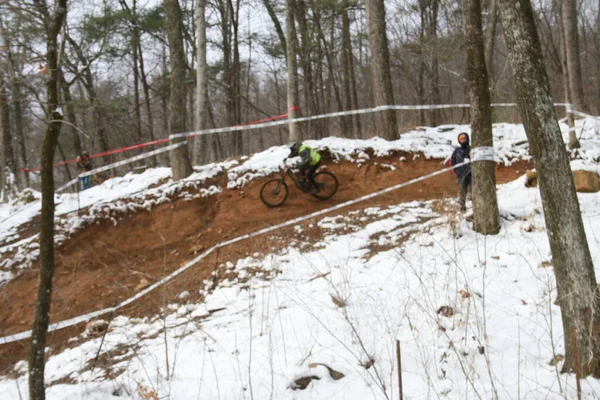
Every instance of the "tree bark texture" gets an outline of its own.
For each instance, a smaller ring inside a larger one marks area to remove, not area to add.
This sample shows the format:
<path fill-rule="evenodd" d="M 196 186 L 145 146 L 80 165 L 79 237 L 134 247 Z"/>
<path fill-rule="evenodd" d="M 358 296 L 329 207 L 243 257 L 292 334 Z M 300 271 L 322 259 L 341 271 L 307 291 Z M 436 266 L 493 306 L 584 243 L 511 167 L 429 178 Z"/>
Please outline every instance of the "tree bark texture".
<path fill-rule="evenodd" d="M 563 11 L 560 2 L 562 0 L 558 0 L 559 3 L 557 7 L 558 13 L 559 37 L 559 48 L 561 67 L 563 87 L 565 101 L 568 105 L 573 103 L 572 97 L 572 93 L 570 85 L 569 72 L 567 56 L 566 39 L 564 26 Z M 575 119 L 570 107 L 566 107 L 566 111 L 567 115 L 566 115 L 569 128 L 569 148 L 572 149 L 579 148 L 580 145 L 574 129 L 575 125 Z"/>
<path fill-rule="evenodd" d="M 571 325 L 577 328 L 580 360 L 585 375 L 592 373 L 597 376 L 600 372 L 599 363 L 600 348 L 597 338 L 597 328 L 599 323 L 600 309 L 596 296 L 597 284 L 567 154 L 555 114 L 547 77 L 544 66 L 540 43 L 535 24 L 533 11 L 529 0 L 499 0 L 501 21 L 506 41 L 516 87 L 517 99 L 536 168 L 557 285 L 558 297 L 557 301 L 561 309 L 566 353 L 562 372 L 574 371 L 573 348 L 570 339 Z"/>
<path fill-rule="evenodd" d="M 471 156 L 473 156 L 480 147 L 493 147 L 493 140 L 490 99 L 483 38 L 480 0 L 462 0 L 467 58 L 467 74 L 472 134 L 471 136 L 472 144 Z M 496 234 L 500 231 L 499 215 L 496 191 L 495 162 L 491 160 L 472 161 L 472 184 L 474 219 L 473 229 L 483 234 Z"/>
<path fill-rule="evenodd" d="M 296 53 L 296 32 L 294 18 L 294 0 L 286 0 L 285 4 L 286 26 L 287 54 L 287 68 L 288 72 L 287 89 L 287 98 L 289 125 L 289 141 L 302 141 L 302 133 L 299 124 L 293 121 L 293 119 L 299 117 L 300 113 L 298 109 L 299 105 L 298 79 Z"/>
<path fill-rule="evenodd" d="M 371 54 L 371 71 L 374 93 L 375 106 L 390 105 L 394 104 L 393 90 L 391 77 L 389 49 L 386 28 L 385 5 L 383 0 L 365 0 L 367 13 L 368 32 Z M 395 111 L 391 110 L 377 112 L 376 118 L 376 131 L 378 135 L 388 140 L 393 140 L 397 139 L 398 132 Z"/>
<path fill-rule="evenodd" d="M 196 88 L 196 107 L 195 130 L 200 131 L 207 127 L 207 119 L 208 115 L 207 110 L 208 88 L 207 73 L 206 42 L 206 0 L 196 0 L 196 13 L 197 65 Z M 207 135 L 203 135 L 194 137 L 194 164 L 199 165 L 203 164 L 209 158 L 207 153 L 210 151 Z"/>
<path fill-rule="evenodd" d="M 577 4 L 576 0 L 559 0 L 561 3 L 562 19 L 564 31 L 565 44 L 570 91 L 574 106 L 577 111 L 584 112 L 588 111 L 585 103 L 583 90 L 581 64 L 580 59 L 578 26 L 577 19 Z"/>
<path fill-rule="evenodd" d="M 45 0 L 35 0 L 36 7 L 45 18 L 46 22 L 46 65 L 49 72 L 47 78 L 46 86 L 47 96 L 47 116 L 49 120 L 42 150 L 41 163 L 41 176 L 42 180 L 41 189 L 42 198 L 40 228 L 40 267 L 37 297 L 34 320 L 31 337 L 31 350 L 29 360 L 29 396 L 31 400 L 45 400 L 44 372 L 45 368 L 45 351 L 50 312 L 54 267 L 54 195 L 53 160 L 62 123 L 62 116 L 56 111 L 59 101 L 59 76 L 57 36 L 61 29 L 66 15 L 67 0 L 59 0 L 55 8 L 54 15 L 50 15 Z"/>
<path fill-rule="evenodd" d="M 185 79 L 186 75 L 185 56 L 183 44 L 183 24 L 181 8 L 178 0 L 164 0 L 164 4 L 166 19 L 166 25 L 169 47 L 171 67 L 170 92 L 168 110 L 168 130 L 169 134 L 181 133 L 185 132 L 186 126 L 186 90 Z M 188 153 L 188 149 L 187 145 L 183 145 L 169 151 L 173 180 L 179 180 L 188 176 L 193 172 Z M 171 139 L 171 144 L 186 141 L 186 138 Z"/>

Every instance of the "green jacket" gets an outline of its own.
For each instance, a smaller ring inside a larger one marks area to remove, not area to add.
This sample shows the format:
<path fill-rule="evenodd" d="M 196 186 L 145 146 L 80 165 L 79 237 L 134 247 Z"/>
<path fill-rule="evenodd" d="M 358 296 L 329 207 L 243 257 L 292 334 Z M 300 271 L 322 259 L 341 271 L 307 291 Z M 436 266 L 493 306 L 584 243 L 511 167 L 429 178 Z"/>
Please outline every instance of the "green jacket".
<path fill-rule="evenodd" d="M 298 153 L 302 160 L 302 164 L 309 164 L 310 166 L 314 166 L 318 164 L 321 160 L 321 156 L 319 152 L 312 148 L 308 146 L 303 144 L 299 149 Z"/>

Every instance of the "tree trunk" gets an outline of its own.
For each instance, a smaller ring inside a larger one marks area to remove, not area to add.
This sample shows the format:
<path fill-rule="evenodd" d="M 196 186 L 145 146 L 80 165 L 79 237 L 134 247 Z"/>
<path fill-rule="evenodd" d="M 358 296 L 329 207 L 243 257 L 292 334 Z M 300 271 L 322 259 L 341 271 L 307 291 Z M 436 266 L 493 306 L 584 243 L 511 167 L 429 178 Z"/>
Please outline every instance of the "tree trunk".
<path fill-rule="evenodd" d="M 31 400 L 45 400 L 44 372 L 45 366 L 45 352 L 47 332 L 49 322 L 54 268 L 54 195 L 53 160 L 62 122 L 62 116 L 57 111 L 59 100 L 58 76 L 59 74 L 57 37 L 62 27 L 66 14 L 67 0 L 59 0 L 52 17 L 49 13 L 45 0 L 35 0 L 34 3 L 39 12 L 46 18 L 46 65 L 49 72 L 46 83 L 47 99 L 47 116 L 49 120 L 42 150 L 41 163 L 41 175 L 42 179 L 41 190 L 42 198 L 40 228 L 40 267 L 38 289 L 34 320 L 31 336 L 31 350 L 29 360 L 29 396 Z"/>
<path fill-rule="evenodd" d="M 470 110 L 472 134 L 472 185 L 474 217 L 473 229 L 483 234 L 496 234 L 500 231 L 499 216 L 496 191 L 495 162 L 491 159 L 477 161 L 476 156 L 483 148 L 493 148 L 493 140 L 491 114 L 490 97 L 485 59 L 483 38 L 480 0 L 463 0 L 464 27 L 466 40 L 468 89 L 470 101 Z"/>
<path fill-rule="evenodd" d="M 354 55 L 352 49 L 352 43 L 350 39 L 350 30 L 349 32 L 350 24 L 350 19 L 348 14 L 348 10 L 345 10 L 345 15 L 348 20 L 348 29 L 347 33 L 348 37 L 348 59 L 350 86 L 351 91 L 350 91 L 349 95 L 351 99 L 351 106 L 350 108 L 355 110 L 359 109 L 359 104 L 356 79 L 355 72 L 354 59 Z M 362 138 L 360 115 L 356 113 L 353 117 L 354 121 L 355 137 L 358 138 Z"/>
<path fill-rule="evenodd" d="M 102 105 L 98 97 L 91 69 L 91 64 L 78 44 L 67 34 L 67 40 L 75 51 L 78 58 L 83 67 L 83 74 L 84 80 L 83 85 L 88 95 L 94 119 L 94 124 L 96 128 L 96 134 L 100 142 L 100 146 L 103 152 L 105 152 L 110 150 L 107 139 L 105 123 L 105 117 Z M 110 158 L 106 155 L 103 159 L 104 166 L 110 163 Z"/>
<path fill-rule="evenodd" d="M 597 284 L 569 162 L 555 114 L 532 8 L 529 0 L 500 0 L 500 15 L 514 77 L 518 103 L 536 168 L 557 285 L 558 297 L 557 301 L 561 309 L 564 336 L 565 356 L 562 372 L 574 371 L 571 325 L 577 328 L 579 353 L 584 375 L 600 373 L 599 362 L 600 350 L 595 327 L 600 323 L 600 308 L 596 294 Z"/>
<path fill-rule="evenodd" d="M 7 202 L 12 195 L 14 195 L 15 189 L 14 184 L 11 180 L 10 175 L 15 176 L 15 164 L 13 150 L 12 136 L 10 126 L 10 118 L 9 101 L 3 72 L 0 70 L 0 144 L 1 148 L 0 157 L 0 188 L 2 192 L 1 202 Z"/>
<path fill-rule="evenodd" d="M 496 38 L 498 14 L 497 3 L 498 0 L 490 0 L 488 5 L 486 25 L 485 40 L 485 61 L 487 69 L 488 79 L 489 83 L 493 88 L 494 76 L 493 62 Z"/>
<path fill-rule="evenodd" d="M 572 93 L 570 89 L 569 78 L 569 71 L 568 67 L 565 35 L 563 13 L 559 0 L 559 3 L 556 8 L 558 11 L 559 39 L 559 46 L 561 66 L 563 87 L 565 102 L 568 104 L 572 104 Z M 580 147 L 574 127 L 575 127 L 575 123 L 574 114 L 571 112 L 572 108 L 568 106 L 566 109 L 566 114 L 569 131 L 569 148 L 574 149 Z"/>
<path fill-rule="evenodd" d="M 236 1 L 235 8 L 232 0 L 228 0 L 229 10 L 231 21 L 231 25 L 233 32 L 233 41 L 232 52 L 233 58 L 231 68 L 230 82 L 229 86 L 231 89 L 230 93 L 232 108 L 227 111 L 232 114 L 232 125 L 236 125 L 241 123 L 241 87 L 240 68 L 241 70 L 239 51 L 239 8 L 240 2 Z M 243 155 L 243 130 L 233 132 L 234 138 L 234 155 Z"/>
<path fill-rule="evenodd" d="M 181 10 L 178 0 L 164 0 L 164 6 L 166 18 L 166 25 L 169 47 L 171 67 L 170 92 L 168 114 L 168 130 L 169 134 L 181 133 L 185 132 L 186 125 L 186 109 L 185 58 L 182 33 L 183 31 L 183 23 Z M 187 145 L 183 145 L 169 151 L 173 180 L 179 180 L 188 176 L 193 172 L 188 153 L 188 149 Z M 171 139 L 171 144 L 186 141 L 186 138 Z"/>
<path fill-rule="evenodd" d="M 431 84 L 432 102 L 434 104 L 441 104 L 440 80 L 439 71 L 439 66 L 437 52 L 437 38 L 438 40 L 437 28 L 439 5 L 439 0 L 430 0 L 429 15 L 428 40 L 431 44 L 431 48 L 429 54 L 431 66 L 431 73 L 430 80 Z M 438 126 L 440 119 L 441 111 L 435 108 L 432 112 L 432 126 Z"/>
<path fill-rule="evenodd" d="M 196 88 L 196 109 L 195 130 L 200 131 L 206 128 L 207 124 L 207 110 L 208 88 L 207 76 L 206 39 L 206 0 L 196 0 L 196 5 L 197 9 L 196 13 L 197 65 Z M 208 145 L 207 135 L 195 136 L 194 143 L 194 165 L 203 165 L 209 158 L 207 153 L 211 150 Z"/>
<path fill-rule="evenodd" d="M 293 12 L 299 26 L 301 42 L 300 51 L 300 63 L 303 71 L 304 107 L 304 115 L 314 115 L 317 111 L 314 103 L 313 93 L 315 93 L 312 66 L 312 50 L 313 38 L 309 31 L 309 25 L 307 19 L 307 9 L 304 0 L 294 2 L 295 8 Z M 311 121 L 304 125 L 304 132 L 307 138 L 312 137 Z"/>
<path fill-rule="evenodd" d="M 140 77 L 141 77 L 144 94 L 145 105 L 148 122 L 148 130 L 151 142 L 155 140 L 154 129 L 154 121 L 153 114 L 150 101 L 150 91 L 148 82 L 144 66 L 144 60 L 143 53 L 141 47 L 141 39 L 138 43 L 139 66 L 140 72 Z M 152 162 L 155 166 L 157 164 L 158 160 L 157 156 L 152 157 Z"/>
<path fill-rule="evenodd" d="M 344 110 L 352 110 L 352 105 L 351 72 L 350 71 L 352 53 L 350 33 L 350 23 L 347 9 L 342 10 L 342 61 L 344 104 Z M 353 120 L 351 115 L 344 118 L 347 129 L 346 137 L 358 138 L 353 124 Z"/>
<path fill-rule="evenodd" d="M 579 42 L 577 18 L 577 5 L 576 0 L 560 0 L 561 4 L 562 18 L 564 33 L 569 81 L 569 85 L 574 107 L 577 111 L 584 112 L 588 112 L 584 99 L 581 68 L 579 46 Z"/>
<path fill-rule="evenodd" d="M 13 57 L 12 48 L 9 35 L 4 29 L 0 20 L 0 33 L 3 37 L 3 41 L 6 57 L 6 68 L 11 95 L 9 103 L 12 110 L 12 134 L 15 139 L 16 152 L 13 156 L 15 160 L 15 175 L 19 189 L 23 189 L 29 186 L 29 177 L 27 172 L 22 169 L 27 167 L 26 156 L 26 148 L 23 124 L 22 102 L 24 97 L 22 91 L 22 81 L 23 77 L 18 74 L 18 67 L 17 63 Z"/>
<path fill-rule="evenodd" d="M 373 82 L 375 106 L 394 105 L 393 89 L 392 85 L 388 41 L 386 31 L 385 6 L 383 0 L 365 0 L 367 13 L 368 33 L 372 58 L 371 63 L 371 73 Z M 398 132 L 395 111 L 391 110 L 377 112 L 376 121 L 376 131 L 378 135 L 388 140 L 393 140 L 397 139 Z"/>
<path fill-rule="evenodd" d="M 301 115 L 298 108 L 299 104 L 298 82 L 296 54 L 296 32 L 294 22 L 294 0 L 286 0 L 285 4 L 287 43 L 287 68 L 288 72 L 287 91 L 287 98 L 289 125 L 289 141 L 302 141 L 302 133 L 298 124 L 291 120 Z"/>
<path fill-rule="evenodd" d="M 282 28 L 279 20 L 272 4 L 269 0 L 262 0 L 265 7 L 273 23 L 283 51 L 284 57 L 287 57 L 286 38 Z"/>
<path fill-rule="evenodd" d="M 141 111 L 140 107 L 139 72 L 139 57 L 138 53 L 140 38 L 140 31 L 137 19 L 137 4 L 136 0 L 133 0 L 132 9 L 132 47 L 133 69 L 134 93 L 134 110 L 135 120 L 136 138 L 138 143 L 142 143 L 142 134 Z M 141 148 L 140 153 L 144 151 Z"/>
<path fill-rule="evenodd" d="M 81 140 L 77 126 L 77 122 L 76 113 L 73 104 L 73 99 L 71 94 L 70 89 L 64 77 L 62 70 L 59 70 L 59 86 L 61 90 L 62 94 L 62 99 L 65 111 L 66 121 L 70 124 L 70 128 L 73 146 L 73 150 L 76 156 L 77 155 L 81 154 L 82 150 Z"/>

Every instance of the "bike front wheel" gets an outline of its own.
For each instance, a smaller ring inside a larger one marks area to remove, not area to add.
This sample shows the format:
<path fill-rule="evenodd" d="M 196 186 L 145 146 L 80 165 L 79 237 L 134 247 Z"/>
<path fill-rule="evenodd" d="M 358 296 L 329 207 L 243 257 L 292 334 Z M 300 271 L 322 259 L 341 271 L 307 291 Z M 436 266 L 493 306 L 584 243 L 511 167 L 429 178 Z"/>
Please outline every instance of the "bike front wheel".
<path fill-rule="evenodd" d="M 288 196 L 288 188 L 285 182 L 280 179 L 273 179 L 264 183 L 260 191 L 260 196 L 261 200 L 266 206 L 271 207 L 276 207 L 280 206 L 284 203 Z"/>
<path fill-rule="evenodd" d="M 314 177 L 314 180 L 317 184 L 320 190 L 312 195 L 322 200 L 326 200 L 330 198 L 337 192 L 338 186 L 338 181 L 336 177 L 332 173 L 325 171 L 317 173 Z"/>

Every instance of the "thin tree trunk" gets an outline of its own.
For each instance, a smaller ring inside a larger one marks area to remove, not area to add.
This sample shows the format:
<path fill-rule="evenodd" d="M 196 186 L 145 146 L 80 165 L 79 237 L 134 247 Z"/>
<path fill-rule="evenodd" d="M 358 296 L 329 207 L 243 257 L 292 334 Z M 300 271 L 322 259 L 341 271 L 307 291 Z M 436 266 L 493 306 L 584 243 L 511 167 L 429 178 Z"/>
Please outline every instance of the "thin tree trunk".
<path fill-rule="evenodd" d="M 283 51 L 284 57 L 287 57 L 286 40 L 285 33 L 284 33 L 279 20 L 272 4 L 269 0 L 262 0 L 265 7 L 273 23 Z"/>
<path fill-rule="evenodd" d="M 14 171 L 15 165 L 14 159 L 12 137 L 10 123 L 10 118 L 9 101 L 4 78 L 4 73 L 0 70 L 0 144 L 1 148 L 0 157 L 0 181 L 2 193 L 2 202 L 7 202 L 14 193 L 14 185 L 10 182 L 8 174 L 16 176 Z"/>
<path fill-rule="evenodd" d="M 567 154 L 555 114 L 540 44 L 535 24 L 533 11 L 529 0 L 500 0 L 500 16 L 516 87 L 517 99 L 536 168 L 555 274 L 558 294 L 557 301 L 561 309 L 564 337 L 565 357 L 562 372 L 574 371 L 573 348 L 570 338 L 571 326 L 575 326 L 578 333 L 577 342 L 584 376 L 590 374 L 597 376 L 600 372 L 600 351 L 596 328 L 600 322 L 600 306 L 598 301 L 596 277 L 581 217 L 581 213 Z"/>
<path fill-rule="evenodd" d="M 79 155 L 82 151 L 82 147 L 79 132 L 77 128 L 77 122 L 76 113 L 73 104 L 73 99 L 71 94 L 70 89 L 63 75 L 62 68 L 59 72 L 59 84 L 62 94 L 62 98 L 65 112 L 66 120 L 70 125 L 71 136 L 72 140 L 73 148 L 75 155 Z"/>
<path fill-rule="evenodd" d="M 286 0 L 285 4 L 287 43 L 287 65 L 288 75 L 287 94 L 288 116 L 290 120 L 289 127 L 289 141 L 298 141 L 302 140 L 302 133 L 299 125 L 291 120 L 300 116 L 299 108 L 298 80 L 296 54 L 296 33 L 294 21 L 294 0 Z"/>
<path fill-rule="evenodd" d="M 46 65 L 49 72 L 46 83 L 47 99 L 47 115 L 49 119 L 42 150 L 41 165 L 41 173 L 42 181 L 41 188 L 42 198 L 40 228 L 40 267 L 38 289 L 34 320 L 31 336 L 31 348 L 29 360 L 29 396 L 31 400 L 45 400 L 44 372 L 45 368 L 45 354 L 47 331 L 49 322 L 54 268 L 54 193 L 53 160 L 62 122 L 62 116 L 57 111 L 59 100 L 58 78 L 59 74 L 57 37 L 63 24 L 66 14 L 67 0 L 59 0 L 52 17 L 44 0 L 34 0 L 35 6 L 44 17 L 47 22 L 46 27 Z"/>
<path fill-rule="evenodd" d="M 23 118 L 22 105 L 23 97 L 21 79 L 17 72 L 17 66 L 12 53 L 10 40 L 4 29 L 0 26 L 4 40 L 4 46 L 6 50 L 6 63 L 8 74 L 8 80 L 11 92 L 10 103 L 12 111 L 12 119 L 13 123 L 12 128 L 13 137 L 16 139 L 15 143 L 17 150 L 14 156 L 16 162 L 15 169 L 17 181 L 18 186 L 21 190 L 29 186 L 29 178 L 28 173 L 22 170 L 27 167 L 26 156 L 26 148 L 23 124 Z"/>
<path fill-rule="evenodd" d="M 577 5 L 576 0 L 560 0 L 562 13 L 567 61 L 568 74 L 569 78 L 569 84 L 574 107 L 579 111 L 584 112 L 588 111 L 584 99 L 582 77 L 579 47 L 579 40 L 577 18 Z"/>
<path fill-rule="evenodd" d="M 355 110 L 359 109 L 359 102 L 357 88 L 357 83 L 355 74 L 354 57 L 352 47 L 352 43 L 349 36 L 347 39 L 349 43 L 348 52 L 349 78 L 350 80 L 351 90 L 349 94 L 351 98 L 351 109 Z M 362 138 L 360 115 L 356 113 L 353 117 L 354 118 L 355 138 Z M 350 24 L 348 12 L 346 9 L 346 16 L 348 19 L 348 30 L 347 34 L 350 36 L 349 26 Z"/>
<path fill-rule="evenodd" d="M 493 87 L 494 75 L 493 63 L 496 38 L 498 16 L 497 1 L 499 0 L 490 0 L 487 12 L 487 17 L 485 35 L 485 61 L 487 69 L 488 79 L 491 85 L 489 86 Z"/>
<path fill-rule="evenodd" d="M 207 110 L 208 88 L 207 76 L 206 41 L 206 0 L 196 0 L 196 6 L 197 8 L 196 15 L 197 63 L 196 90 L 196 109 L 195 130 L 200 131 L 206 128 L 207 124 Z M 202 165 L 210 158 L 208 153 L 211 149 L 208 145 L 207 135 L 195 136 L 194 143 L 195 148 L 194 153 L 194 165 Z"/>
<path fill-rule="evenodd" d="M 431 0 L 429 10 L 429 20 L 428 39 L 432 46 L 429 56 L 431 61 L 431 73 L 430 80 L 431 84 L 432 100 L 432 104 L 441 104 L 440 80 L 439 73 L 439 64 L 437 56 L 437 28 L 439 5 L 439 0 Z M 440 114 L 440 110 L 434 109 L 432 112 L 432 126 L 436 126 L 439 124 Z"/>
<path fill-rule="evenodd" d="M 183 22 L 181 9 L 178 0 L 164 0 L 164 4 L 166 19 L 166 26 L 170 52 L 171 70 L 170 93 L 168 115 L 169 128 L 168 133 L 172 134 L 185 132 L 186 126 L 186 86 L 185 79 L 186 75 L 185 62 L 185 57 L 183 43 Z M 183 145 L 174 149 L 169 152 L 173 178 L 175 180 L 179 180 L 188 176 L 193 172 L 188 153 L 188 145 Z M 186 138 L 180 138 L 171 140 L 172 145 L 186 140 Z"/>
<path fill-rule="evenodd" d="M 342 11 L 342 59 L 343 82 L 344 96 L 344 110 L 348 110 L 352 109 L 352 94 L 350 69 L 352 53 L 350 34 L 350 25 L 347 8 Z M 345 122 L 344 123 L 347 127 L 346 137 L 357 137 L 355 129 L 354 129 L 352 116 L 344 117 Z"/>
<path fill-rule="evenodd" d="M 105 124 L 105 118 L 102 105 L 98 97 L 95 86 L 90 63 L 79 45 L 67 34 L 67 40 L 73 49 L 83 67 L 83 74 L 84 80 L 83 85 L 88 95 L 94 119 L 94 123 L 96 128 L 96 134 L 100 142 L 101 149 L 105 152 L 110 150 L 107 139 Z M 110 158 L 106 155 L 103 159 L 104 166 L 110 163 Z"/>
<path fill-rule="evenodd" d="M 318 9 L 314 0 L 310 2 L 312 3 L 315 26 L 317 34 L 322 44 L 327 62 L 327 66 L 329 75 L 329 83 L 332 87 L 337 107 L 337 110 L 343 110 L 344 106 L 341 97 L 340 91 L 337 84 L 334 70 L 335 66 L 334 59 L 331 54 L 332 52 L 329 48 L 324 33 L 322 29 Z M 348 128 L 345 123 L 346 119 L 344 118 L 340 118 L 340 125 L 342 136 L 345 136 L 348 131 Z"/>
<path fill-rule="evenodd" d="M 567 63 L 567 57 L 565 35 L 563 14 L 560 2 L 562 0 L 558 0 L 557 8 L 558 12 L 559 38 L 559 46 L 562 76 L 563 88 L 566 104 L 572 104 L 572 96 L 569 83 L 569 71 Z M 575 124 L 574 114 L 571 112 L 571 107 L 566 107 L 566 114 L 569 130 L 569 148 L 574 149 L 580 147 L 578 139 L 574 128 Z"/>
<path fill-rule="evenodd" d="M 140 72 L 144 94 L 145 105 L 148 122 L 148 130 L 151 142 L 155 140 L 154 129 L 154 121 L 152 109 L 150 101 L 150 91 L 148 82 L 144 66 L 144 61 L 143 52 L 141 46 L 141 39 L 138 43 L 139 66 Z M 152 157 L 152 162 L 155 166 L 158 162 L 158 159 L 157 156 Z"/>
<path fill-rule="evenodd" d="M 472 185 L 474 217 L 473 229 L 483 234 L 496 234 L 500 231 L 499 214 L 496 193 L 495 163 L 493 159 L 481 160 L 476 160 L 476 154 L 484 148 L 493 149 L 493 140 L 491 114 L 490 97 L 485 59 L 481 14 L 481 5 L 480 0 L 463 0 L 463 12 L 466 43 L 467 61 L 467 74 L 470 103 L 472 136 Z"/>
<path fill-rule="evenodd" d="M 137 1 L 133 0 L 132 9 L 132 47 L 133 69 L 134 93 L 134 110 L 135 120 L 136 138 L 138 143 L 142 143 L 142 134 L 141 111 L 140 103 L 139 76 L 139 56 L 138 54 L 140 38 L 140 31 L 137 20 Z M 140 153 L 144 151 L 140 149 Z"/>
<path fill-rule="evenodd" d="M 298 22 L 300 32 L 301 44 L 299 51 L 300 53 L 300 63 L 303 71 L 304 107 L 304 115 L 315 115 L 315 107 L 313 103 L 314 84 L 312 66 L 312 46 L 313 38 L 309 31 L 307 19 L 307 9 L 305 4 L 305 0 L 300 0 L 293 3 L 295 7 L 294 12 L 295 18 Z M 311 121 L 303 125 L 306 138 L 312 137 Z"/>
<path fill-rule="evenodd" d="M 367 12 L 368 29 L 368 33 L 372 57 L 371 64 L 371 71 L 373 82 L 375 106 L 394 105 L 394 100 L 391 76 L 389 49 L 386 31 L 385 6 L 383 0 L 365 0 Z M 378 135 L 388 140 L 396 140 L 398 134 L 395 110 L 385 110 L 377 113 L 376 120 L 376 131 Z"/>

